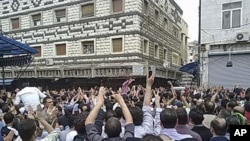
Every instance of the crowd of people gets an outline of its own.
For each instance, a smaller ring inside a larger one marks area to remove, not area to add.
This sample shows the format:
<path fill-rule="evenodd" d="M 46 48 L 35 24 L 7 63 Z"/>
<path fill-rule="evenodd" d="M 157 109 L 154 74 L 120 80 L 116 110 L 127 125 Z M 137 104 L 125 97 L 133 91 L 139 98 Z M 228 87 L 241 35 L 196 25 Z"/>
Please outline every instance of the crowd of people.
<path fill-rule="evenodd" d="M 0 96 L 0 128 L 1 132 L 0 141 L 99 141 L 134 141 L 226 141 L 230 140 L 230 125 L 250 125 L 250 89 L 245 90 L 237 86 L 232 90 L 225 89 L 221 86 L 217 86 L 206 89 L 199 89 L 194 87 L 176 90 L 170 81 L 165 83 L 169 83 L 170 88 L 158 87 L 152 87 L 154 80 L 154 76 L 146 77 L 146 85 L 132 85 L 135 79 L 129 79 L 116 89 L 103 86 L 86 89 L 80 88 L 69 90 L 61 89 L 60 91 L 52 90 L 44 90 L 40 87 L 23 86 L 23 88 L 17 89 L 13 92 L 3 92 Z"/>

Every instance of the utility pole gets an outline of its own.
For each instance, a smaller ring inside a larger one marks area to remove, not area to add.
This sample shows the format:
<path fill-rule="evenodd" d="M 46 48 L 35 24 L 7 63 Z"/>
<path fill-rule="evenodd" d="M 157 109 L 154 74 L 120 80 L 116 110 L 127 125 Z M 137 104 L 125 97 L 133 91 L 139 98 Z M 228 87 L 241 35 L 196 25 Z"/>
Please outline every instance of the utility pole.
<path fill-rule="evenodd" d="M 201 0 L 199 0 L 199 16 L 198 31 L 198 82 L 197 80 L 198 84 L 196 85 L 201 86 L 202 77 L 201 66 Z"/>

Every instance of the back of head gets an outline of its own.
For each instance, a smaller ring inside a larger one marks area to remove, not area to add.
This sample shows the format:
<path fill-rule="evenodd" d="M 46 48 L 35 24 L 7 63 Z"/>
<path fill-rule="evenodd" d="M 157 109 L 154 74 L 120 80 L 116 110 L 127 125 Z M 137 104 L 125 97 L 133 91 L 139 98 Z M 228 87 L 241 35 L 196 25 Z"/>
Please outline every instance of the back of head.
<path fill-rule="evenodd" d="M 112 117 L 116 117 L 116 113 L 112 110 L 108 110 L 105 114 L 105 117 L 104 118 L 106 123 L 108 119 Z"/>
<path fill-rule="evenodd" d="M 7 112 L 4 116 L 3 118 L 6 125 L 7 124 L 8 124 L 14 121 L 14 116 L 11 112 Z"/>
<path fill-rule="evenodd" d="M 148 134 L 147 134 L 144 136 L 143 137 L 141 141 L 164 141 L 159 137 L 154 135 Z"/>
<path fill-rule="evenodd" d="M 225 119 L 223 118 L 215 118 L 215 119 L 211 121 L 210 125 L 210 129 L 211 127 L 213 132 L 214 132 L 213 134 L 220 136 L 225 136 L 225 135 L 227 131 L 227 123 Z"/>
<path fill-rule="evenodd" d="M 133 124 L 134 122 L 135 126 L 138 126 L 142 124 L 143 120 L 143 112 L 141 108 L 140 110 L 140 108 L 136 106 L 137 107 L 130 107 L 129 109 L 133 119 Z"/>
<path fill-rule="evenodd" d="M 197 108 L 194 108 L 190 110 L 189 115 L 189 119 L 190 117 L 192 121 L 195 125 L 199 125 L 203 123 L 202 122 L 204 119 L 203 115 L 203 111 L 201 109 Z"/>
<path fill-rule="evenodd" d="M 175 110 L 177 111 L 176 112 L 178 120 L 178 124 L 181 125 L 186 125 L 188 121 L 188 116 L 186 111 L 185 108 L 179 108 Z"/>
<path fill-rule="evenodd" d="M 116 118 L 113 117 L 109 118 L 105 124 L 105 131 L 109 138 L 115 137 L 119 137 L 122 130 L 121 128 L 121 124 L 119 120 Z"/>
<path fill-rule="evenodd" d="M 215 103 L 209 100 L 206 100 L 204 103 L 204 107 L 206 112 L 210 114 L 213 114 L 215 109 Z"/>
<path fill-rule="evenodd" d="M 19 135 L 23 141 L 25 141 L 29 140 L 33 137 L 36 130 L 36 125 L 34 120 L 32 119 L 26 119 L 24 120 L 19 123 L 18 130 Z"/>
<path fill-rule="evenodd" d="M 246 112 L 250 112 L 250 102 L 248 100 L 246 103 L 245 101 L 244 107 Z"/>
<path fill-rule="evenodd" d="M 221 110 L 220 111 L 217 116 L 217 117 L 221 118 L 225 118 L 229 117 L 231 113 L 229 113 L 231 112 L 226 109 L 223 109 Z"/>
<path fill-rule="evenodd" d="M 234 107 L 238 106 L 237 102 L 234 100 L 232 100 L 227 103 L 227 108 L 230 108 L 232 111 Z"/>
<path fill-rule="evenodd" d="M 76 130 L 78 134 L 86 134 L 85 123 L 85 121 L 88 115 L 86 114 L 80 114 L 76 116 L 74 121 L 74 125 L 75 129 Z"/>
<path fill-rule="evenodd" d="M 162 124 L 164 128 L 174 128 L 177 122 L 177 115 L 174 109 L 167 108 L 161 112 L 160 115 L 160 119 Z"/>
<path fill-rule="evenodd" d="M 123 113 L 121 107 L 116 107 L 115 111 L 117 119 L 118 118 L 119 119 L 123 118 Z"/>
<path fill-rule="evenodd" d="M 221 102 L 221 106 L 224 108 L 226 108 L 226 106 L 229 101 L 228 99 L 222 99 Z"/>
<path fill-rule="evenodd" d="M 230 125 L 241 125 L 241 120 L 236 116 L 232 115 L 227 118 L 226 119 L 227 125 L 228 127 L 227 132 L 230 132 Z"/>

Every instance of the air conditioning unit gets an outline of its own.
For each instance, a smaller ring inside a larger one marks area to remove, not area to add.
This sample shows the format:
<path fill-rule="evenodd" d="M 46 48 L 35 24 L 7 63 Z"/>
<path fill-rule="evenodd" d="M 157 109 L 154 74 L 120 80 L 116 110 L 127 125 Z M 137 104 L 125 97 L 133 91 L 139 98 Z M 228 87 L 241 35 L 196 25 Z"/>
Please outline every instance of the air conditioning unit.
<path fill-rule="evenodd" d="M 244 41 L 248 41 L 249 40 L 249 36 L 247 32 L 240 32 L 242 33 L 237 33 L 236 36 L 236 40 L 237 42 Z"/>
<path fill-rule="evenodd" d="M 168 61 L 164 61 L 163 63 L 163 67 L 166 68 L 170 68 L 170 62 Z"/>
<path fill-rule="evenodd" d="M 46 59 L 46 65 L 48 65 L 49 66 L 54 64 L 53 59 Z"/>

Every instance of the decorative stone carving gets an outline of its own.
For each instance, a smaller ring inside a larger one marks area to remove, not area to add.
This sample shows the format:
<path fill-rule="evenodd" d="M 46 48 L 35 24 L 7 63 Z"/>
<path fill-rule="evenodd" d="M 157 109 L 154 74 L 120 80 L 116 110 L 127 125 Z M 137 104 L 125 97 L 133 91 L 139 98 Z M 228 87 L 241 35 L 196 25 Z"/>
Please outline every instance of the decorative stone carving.
<path fill-rule="evenodd" d="M 34 6 L 35 7 L 41 6 L 40 5 L 42 1 L 43 0 L 31 0 L 31 1 Z"/>
<path fill-rule="evenodd" d="M 11 3 L 11 7 L 14 12 L 18 11 L 20 4 L 18 0 L 13 0 L 12 5 Z"/>

